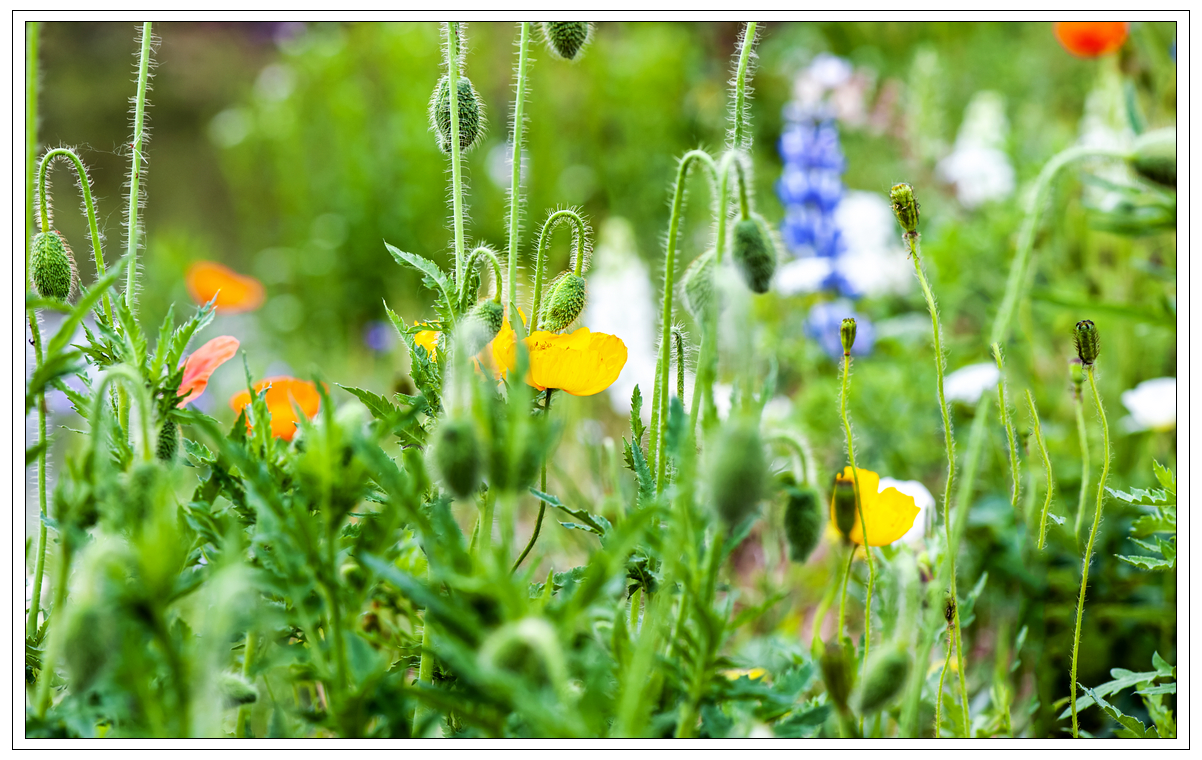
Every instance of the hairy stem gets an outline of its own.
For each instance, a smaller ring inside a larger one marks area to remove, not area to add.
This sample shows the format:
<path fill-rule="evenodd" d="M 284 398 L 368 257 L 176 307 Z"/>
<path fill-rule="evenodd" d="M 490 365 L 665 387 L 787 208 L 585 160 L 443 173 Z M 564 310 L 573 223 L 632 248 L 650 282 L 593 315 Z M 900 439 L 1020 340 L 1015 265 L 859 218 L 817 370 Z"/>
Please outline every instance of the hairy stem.
<path fill-rule="evenodd" d="M 954 638 L 953 632 L 949 628 L 948 632 L 948 645 L 936 695 L 934 724 L 935 730 L 935 738 L 941 738 L 940 734 L 941 730 L 941 712 L 944 690 L 945 677 L 950 664 L 953 650 Z"/>
<path fill-rule="evenodd" d="M 459 133 L 458 90 L 460 55 L 460 28 L 458 22 L 446 22 L 446 64 L 448 73 L 451 146 L 452 196 L 456 283 L 462 283 L 465 275 L 465 258 L 462 187 Z"/>
<path fill-rule="evenodd" d="M 836 632 L 837 636 L 841 642 L 845 634 L 844 628 L 845 616 L 845 609 L 847 588 L 851 570 L 854 560 L 854 545 L 848 545 L 848 559 L 846 567 L 843 574 L 843 581 L 841 585 L 840 600 Z"/>
<path fill-rule="evenodd" d="M 751 50 L 754 45 L 758 22 L 747 22 L 740 43 L 739 61 L 735 80 L 733 125 L 732 130 L 732 149 L 747 149 L 750 145 L 750 138 L 747 133 L 746 114 L 746 77 Z"/>
<path fill-rule="evenodd" d="M 515 572 L 532 550 L 540 534 L 547 504 L 544 500 L 540 500 L 538 513 L 532 534 L 527 544 L 511 568 L 511 573 Z M 544 414 L 549 414 L 553 397 L 553 389 L 548 388 L 545 392 Z M 540 479 L 540 490 L 545 494 L 547 487 L 547 470 L 545 462 L 541 468 Z"/>
<path fill-rule="evenodd" d="M 573 229 L 573 241 L 576 246 L 576 261 L 583 260 L 588 244 L 588 227 L 584 220 L 577 212 L 570 209 L 563 209 L 550 214 L 540 230 L 535 267 L 535 284 L 529 333 L 537 331 L 545 276 L 547 243 L 553 230 L 561 224 L 568 223 Z"/>
<path fill-rule="evenodd" d="M 1031 416 L 1034 436 L 1044 464 L 1047 481 L 1047 490 L 1045 500 L 1040 517 L 1037 548 L 1042 551 L 1045 545 L 1046 530 L 1054 483 L 1052 470 L 1046 445 L 1042 433 L 1040 420 L 1035 402 L 1029 388 L 1026 392 L 1026 398 Z"/>
<path fill-rule="evenodd" d="M 242 675 L 245 680 L 251 683 L 251 667 L 256 652 L 258 640 L 253 629 L 252 629 L 247 631 L 243 656 Z M 250 714 L 250 705 L 244 704 L 239 706 L 237 714 L 235 736 L 241 738 L 251 738 L 248 730 Z"/>
<path fill-rule="evenodd" d="M 1017 452 L 1014 429 L 1006 398 L 1006 388 L 1003 357 L 999 344 L 993 343 L 991 348 L 999 374 L 997 388 L 1000 419 L 1007 434 L 1008 453 L 1012 480 L 1012 489 L 1011 500 L 1012 508 L 1017 509 L 1020 492 L 1020 467 Z"/>
<path fill-rule="evenodd" d="M 137 93 L 135 103 L 135 110 L 131 159 L 130 182 L 127 217 L 127 255 L 128 262 L 125 301 L 130 313 L 136 316 L 137 253 L 139 242 L 139 231 L 138 212 L 140 197 L 139 192 L 143 158 L 144 119 L 152 32 L 152 22 L 144 22 L 142 32 Z"/>
<path fill-rule="evenodd" d="M 864 669 L 867 665 L 871 639 L 871 605 L 875 574 L 875 569 L 868 538 L 863 506 L 863 498 L 858 477 L 858 469 L 855 462 L 853 437 L 847 410 L 847 401 L 849 393 L 850 352 L 844 350 L 843 367 L 840 400 L 840 413 L 847 441 L 848 455 L 852 471 L 856 502 L 856 507 L 860 520 L 861 535 L 869 569 L 869 576 L 867 588 L 865 611 L 864 658 Z"/>
<path fill-rule="evenodd" d="M 90 235 L 94 262 L 96 267 L 98 279 L 105 276 L 106 270 L 97 222 L 95 208 L 90 187 L 90 178 L 80 157 L 72 150 L 65 148 L 59 148 L 47 152 L 42 158 L 38 171 L 38 195 L 40 203 L 40 227 L 42 232 L 49 231 L 49 200 L 46 181 L 49 166 L 56 158 L 68 158 L 74 166 L 81 192 Z M 113 318 L 110 299 L 107 292 L 102 297 L 106 315 L 111 324 Z"/>
<path fill-rule="evenodd" d="M 1091 467 L 1088 440 L 1084 415 L 1084 405 L 1077 388 L 1074 393 L 1074 406 L 1078 438 L 1082 461 L 1082 471 L 1077 513 L 1075 518 L 1073 534 L 1079 545 L 1079 539 L 1089 484 Z"/>
<path fill-rule="evenodd" d="M 508 271 L 507 287 L 510 314 L 517 313 L 516 279 L 519 242 L 519 221 L 521 210 L 521 153 L 524 124 L 523 109 L 526 86 L 526 72 L 530 22 L 520 22 L 520 30 L 513 117 L 513 140 L 511 185 L 509 198 Z"/>

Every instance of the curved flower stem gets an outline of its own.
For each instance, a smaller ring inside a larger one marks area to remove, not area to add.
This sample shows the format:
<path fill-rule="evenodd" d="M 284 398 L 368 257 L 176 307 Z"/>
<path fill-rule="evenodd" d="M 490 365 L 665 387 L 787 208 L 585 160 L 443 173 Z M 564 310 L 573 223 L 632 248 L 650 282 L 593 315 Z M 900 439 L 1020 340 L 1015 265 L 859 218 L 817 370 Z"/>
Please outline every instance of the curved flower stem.
<path fill-rule="evenodd" d="M 540 534 L 547 504 L 544 500 L 540 500 L 536 523 L 529 541 L 512 566 L 511 573 L 515 572 L 533 548 Z M 553 397 L 553 389 L 548 388 L 545 392 L 544 414 L 549 414 Z M 545 494 L 547 487 L 547 470 L 545 462 L 541 469 L 540 480 L 540 490 Z"/>
<path fill-rule="evenodd" d="M 658 417 L 651 429 L 650 456 L 656 463 L 656 480 L 657 492 L 662 492 L 666 471 L 666 458 L 662 453 L 668 407 L 668 399 L 670 352 L 675 276 L 675 257 L 679 227 L 684 205 L 684 186 L 689 170 L 696 161 L 708 169 L 712 189 L 717 180 L 717 167 L 708 153 L 700 150 L 693 150 L 686 153 L 679 162 L 674 191 L 664 263 L 664 277 L 661 320 L 660 364 L 655 381 L 659 389 Z"/>
<path fill-rule="evenodd" d="M 90 235 L 92 248 L 98 279 L 105 277 L 106 271 L 96 217 L 95 208 L 90 187 L 90 179 L 82 160 L 73 150 L 66 148 L 58 148 L 48 152 L 42 157 L 38 171 L 38 190 L 40 217 L 40 228 L 43 233 L 49 230 L 49 198 L 46 185 L 46 179 L 49 166 L 56 158 L 66 158 L 73 162 L 81 192 Z M 102 297 L 107 318 L 112 322 L 112 307 L 107 293 Z"/>
<path fill-rule="evenodd" d="M 127 217 L 127 257 L 129 261 L 127 272 L 127 282 L 125 296 L 126 305 L 132 315 L 136 315 L 137 252 L 139 243 L 139 232 L 138 211 L 140 199 L 139 190 L 142 169 L 145 107 L 152 34 L 152 22 L 144 22 L 142 32 L 137 93 L 135 103 L 134 125 L 131 158 L 130 183 Z"/>
<path fill-rule="evenodd" d="M 1078 502 L 1078 508 L 1074 524 L 1073 534 L 1079 548 L 1080 534 L 1090 477 L 1091 466 L 1088 439 L 1085 424 L 1083 399 L 1081 399 L 1079 389 L 1074 389 L 1074 395 L 1073 399 L 1079 444 L 1082 460 L 1082 471 Z"/>
<path fill-rule="evenodd" d="M 1078 603 L 1073 643 L 1070 679 L 1071 683 L 1070 704 L 1072 708 L 1072 722 L 1074 739 L 1079 737 L 1076 701 L 1078 653 L 1090 563 L 1101 517 L 1110 457 L 1109 435 L 1107 419 L 1096 384 L 1094 365 L 1087 365 L 1086 370 L 1103 431 L 1102 470 L 1098 487 L 1095 514 L 1082 565 L 1082 578 Z"/>
<path fill-rule="evenodd" d="M 520 22 L 519 43 L 512 130 L 513 140 L 511 185 L 509 199 L 508 279 L 507 285 L 510 314 L 516 313 L 516 278 L 519 241 L 519 219 L 521 211 L 521 153 L 524 124 L 523 119 L 523 109 L 526 86 L 526 72 L 530 22 Z"/>
<path fill-rule="evenodd" d="M 451 146 L 452 200 L 455 258 L 456 283 L 460 285 L 464 281 L 465 267 L 465 255 L 462 186 L 459 132 L 458 85 L 460 73 L 460 28 L 458 22 L 446 22 L 446 63 L 448 75 Z"/>
<path fill-rule="evenodd" d="M 1018 501 L 1020 493 L 1020 466 L 1018 460 L 1014 429 L 1006 400 L 1005 387 L 1004 361 L 999 344 L 993 342 L 991 349 L 999 374 L 997 388 L 998 392 L 999 414 L 1007 435 L 1008 450 L 1012 481 L 1012 495 L 1011 500 L 1012 508 L 1018 509 Z"/>
<path fill-rule="evenodd" d="M 954 635 L 949 627 L 948 634 L 948 644 L 943 667 L 940 676 L 938 690 L 936 694 L 934 726 L 935 730 L 935 738 L 941 738 L 940 734 L 941 728 L 941 709 L 943 698 L 945 678 L 950 664 L 953 650 L 954 639 Z"/>
<path fill-rule="evenodd" d="M 750 138 L 747 134 L 746 113 L 746 79 L 751 50 L 754 45 L 758 22 L 748 22 L 745 27 L 743 36 L 740 40 L 739 62 L 735 79 L 733 125 L 731 135 L 732 147 L 736 149 L 746 149 L 750 143 Z"/>
<path fill-rule="evenodd" d="M 482 258 L 487 260 L 491 265 L 494 274 L 495 290 L 493 299 L 495 303 L 501 303 L 503 282 L 502 277 L 502 270 L 496 253 L 488 246 L 479 246 L 468 255 L 468 262 L 465 272 L 470 273 L 475 266 L 477 260 Z M 460 303 L 464 299 L 467 281 L 466 275 L 458 293 Z"/>
<path fill-rule="evenodd" d="M 551 233 L 559 224 L 568 223 L 573 227 L 573 241 L 576 246 L 576 262 L 582 261 L 587 249 L 589 228 L 583 218 L 576 211 L 569 209 L 561 209 L 550 214 L 542 226 L 539 237 L 535 268 L 535 283 L 529 331 L 531 334 L 537 330 L 546 268 L 545 261 L 547 244 Z"/>
<path fill-rule="evenodd" d="M 770 437 L 767 442 L 784 444 L 788 448 L 796 455 L 798 466 L 801 472 L 801 484 L 810 485 L 811 481 L 809 467 L 813 459 L 812 452 L 809 451 L 808 443 L 801 440 L 793 434 L 786 434 L 782 433 Z"/>
<path fill-rule="evenodd" d="M 1026 398 L 1033 423 L 1033 433 L 1043 460 L 1047 479 L 1047 491 L 1040 518 L 1037 548 L 1041 551 L 1044 549 L 1048 514 L 1052 498 L 1054 479 L 1046 444 L 1042 433 L 1039 415 L 1031 391 L 1026 389 Z"/>

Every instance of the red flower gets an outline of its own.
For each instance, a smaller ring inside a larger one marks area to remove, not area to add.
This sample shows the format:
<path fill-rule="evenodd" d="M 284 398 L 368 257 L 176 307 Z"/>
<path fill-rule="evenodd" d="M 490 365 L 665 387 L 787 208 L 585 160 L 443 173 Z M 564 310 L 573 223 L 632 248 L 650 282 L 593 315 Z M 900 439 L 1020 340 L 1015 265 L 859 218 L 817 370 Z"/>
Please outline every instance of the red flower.
<path fill-rule="evenodd" d="M 1064 48 L 1077 57 L 1086 58 L 1094 58 L 1114 52 L 1122 46 L 1128 35 L 1128 24 L 1124 22 L 1054 22 L 1054 31 L 1057 38 Z"/>
<path fill-rule="evenodd" d="M 216 369 L 234 356 L 239 348 L 239 341 L 231 336 L 222 336 L 210 340 L 189 356 L 185 363 L 183 377 L 177 394 L 182 397 L 177 406 L 180 407 L 200 396 L 206 388 L 208 380 Z"/>

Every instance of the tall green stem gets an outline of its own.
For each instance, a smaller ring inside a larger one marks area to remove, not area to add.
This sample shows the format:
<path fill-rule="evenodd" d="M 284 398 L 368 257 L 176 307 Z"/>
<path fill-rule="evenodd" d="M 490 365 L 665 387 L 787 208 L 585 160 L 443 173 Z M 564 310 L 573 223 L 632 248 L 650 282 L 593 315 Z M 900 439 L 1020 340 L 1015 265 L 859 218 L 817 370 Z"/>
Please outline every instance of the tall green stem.
<path fill-rule="evenodd" d="M 1030 390 L 1026 390 L 1026 398 L 1031 416 L 1034 436 L 1044 464 L 1047 481 L 1047 491 L 1040 518 L 1037 548 L 1041 551 L 1044 549 L 1045 543 L 1047 520 L 1051 502 L 1054 482 L 1052 470 L 1046 445 L 1042 433 L 1040 420 L 1035 402 Z"/>
<path fill-rule="evenodd" d="M 46 153 L 42 158 L 38 171 L 38 192 L 40 216 L 40 228 L 43 233 L 49 230 L 49 199 L 46 185 L 48 169 L 51 163 L 60 157 L 69 159 L 75 168 L 81 192 L 90 235 L 94 262 L 96 267 L 98 279 L 105 277 L 106 271 L 94 204 L 90 187 L 90 178 L 81 159 L 73 150 L 66 148 L 57 148 Z M 112 309 L 108 294 L 102 296 L 106 317 L 112 322 Z"/>
<path fill-rule="evenodd" d="M 131 313 L 136 316 L 137 253 L 139 242 L 139 232 L 138 211 L 140 199 L 140 181 L 142 172 L 145 106 L 152 35 L 152 22 L 144 22 L 142 31 L 141 50 L 139 62 L 138 86 L 136 95 L 131 159 L 130 182 L 127 217 L 127 257 L 129 262 L 127 270 L 127 282 L 125 296 L 126 304 Z"/>
<path fill-rule="evenodd" d="M 841 585 L 840 600 L 836 633 L 841 644 L 844 634 L 845 608 L 847 587 L 854 558 L 854 546 L 848 545 L 848 561 L 843 576 L 843 581 Z"/>
<path fill-rule="evenodd" d="M 1076 703 L 1078 654 L 1089 569 L 1091 559 L 1101 517 L 1110 457 L 1109 435 L 1107 419 L 1097 388 L 1094 365 L 1087 365 L 1086 370 L 1103 432 L 1102 469 L 1097 491 L 1095 514 L 1083 560 L 1081 585 L 1079 594 L 1072 652 L 1070 680 L 1073 736 L 1079 738 L 1077 707 Z"/>
<path fill-rule="evenodd" d="M 535 525 L 530 539 L 511 568 L 511 573 L 515 572 L 532 550 L 540 534 L 547 504 L 540 499 L 538 512 Z M 553 396 L 553 389 L 549 388 L 545 391 L 544 414 L 549 414 Z M 541 468 L 540 479 L 540 490 L 545 494 L 547 487 L 547 470 L 545 462 Z"/>
<path fill-rule="evenodd" d="M 1083 400 L 1080 395 L 1080 388 L 1075 388 L 1073 401 L 1076 421 L 1079 445 L 1082 461 L 1081 485 L 1079 490 L 1078 507 L 1075 519 L 1073 535 L 1079 546 L 1079 539 L 1089 484 L 1091 464 L 1087 433 L 1085 424 Z"/>
<path fill-rule="evenodd" d="M 446 62 L 448 74 L 451 145 L 452 195 L 456 283 L 463 283 L 465 258 L 462 187 L 460 159 L 458 89 L 460 57 L 460 30 L 458 22 L 446 22 L 447 57 Z"/>
<path fill-rule="evenodd" d="M 935 716 L 934 720 L 935 734 L 935 738 L 940 738 L 941 726 L 941 710 L 943 698 L 945 678 L 951 661 L 955 638 L 953 633 L 950 629 L 947 631 L 948 637 L 948 644 L 943 667 L 941 671 L 935 703 Z"/>
<path fill-rule="evenodd" d="M 1014 429 L 1006 397 L 1006 388 L 1004 362 L 1000 346 L 995 342 L 991 348 L 999 374 L 997 386 L 999 410 L 999 416 L 1007 435 L 1008 452 L 1012 481 L 1012 493 L 1011 500 L 1012 508 L 1017 509 L 1020 492 L 1020 466 L 1018 460 Z"/>
<path fill-rule="evenodd" d="M 871 641 L 871 606 L 875 575 L 875 568 L 869 543 L 863 506 L 864 502 L 858 477 L 858 469 L 855 462 L 853 437 L 847 410 L 847 401 L 849 393 L 850 351 L 845 349 L 843 359 L 843 368 L 840 401 L 840 413 L 847 440 L 848 455 L 853 475 L 857 514 L 860 519 L 861 536 L 869 568 L 869 578 L 867 588 L 865 608 L 864 659 L 863 669 L 867 667 Z M 852 552 L 854 557 L 854 546 Z"/>
<path fill-rule="evenodd" d="M 731 148 L 738 150 L 746 150 L 750 145 L 750 138 L 747 133 L 746 114 L 746 77 L 751 51 L 754 45 L 758 22 L 747 22 L 740 43 L 739 61 L 735 81 L 733 125 L 731 132 Z"/>
<path fill-rule="evenodd" d="M 512 133 L 513 148 L 512 155 L 512 168 L 509 209 L 508 272 L 507 284 L 510 315 L 517 313 L 516 278 L 519 243 L 519 221 L 521 210 L 521 155 L 524 124 L 523 119 L 523 109 L 526 86 L 526 72 L 530 22 L 520 22 L 518 65 L 516 75 Z"/>
<path fill-rule="evenodd" d="M 258 639 L 253 628 L 247 632 L 243 656 L 242 676 L 247 682 L 251 682 L 251 668 L 253 659 L 256 653 Z M 250 714 L 250 706 L 245 704 L 238 707 L 236 723 L 235 736 L 239 738 L 251 738 L 248 731 Z"/>

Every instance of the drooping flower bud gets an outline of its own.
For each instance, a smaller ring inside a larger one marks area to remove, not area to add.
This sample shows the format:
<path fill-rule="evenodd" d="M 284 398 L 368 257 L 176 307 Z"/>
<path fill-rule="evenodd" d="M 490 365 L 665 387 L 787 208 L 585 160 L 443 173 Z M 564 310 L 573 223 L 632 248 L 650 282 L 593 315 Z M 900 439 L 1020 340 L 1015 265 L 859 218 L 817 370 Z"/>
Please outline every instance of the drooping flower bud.
<path fill-rule="evenodd" d="M 434 469 L 447 487 L 457 498 L 464 499 L 468 497 L 474 492 L 480 481 L 480 449 L 474 429 L 470 421 L 465 419 L 446 419 L 438 428 L 432 450 Z"/>
<path fill-rule="evenodd" d="M 754 292 L 762 294 L 768 291 L 777 263 L 777 250 L 767 226 L 759 215 L 753 214 L 751 218 L 738 221 L 734 227 L 731 248 L 732 258 L 748 288 Z"/>
<path fill-rule="evenodd" d="M 804 563 L 818 544 L 822 531 L 823 521 L 817 492 L 812 487 L 796 484 L 792 475 L 786 475 L 782 478 L 786 500 L 784 519 L 784 526 L 790 552 L 790 559 L 795 562 Z"/>
<path fill-rule="evenodd" d="M 542 26 L 545 38 L 550 48 L 555 55 L 566 60 L 575 60 L 591 36 L 592 28 L 590 22 L 572 21 L 563 21 L 559 22 L 543 22 Z"/>
<path fill-rule="evenodd" d="M 900 692 L 909 671 L 910 660 L 905 651 L 897 648 L 890 648 L 872 657 L 866 668 L 866 673 L 859 696 L 859 710 L 861 714 L 870 714 L 883 709 Z"/>
<path fill-rule="evenodd" d="M 501 304 L 492 300 L 485 300 L 478 303 L 464 318 L 459 330 L 461 336 L 468 355 L 475 355 L 497 336 L 501 329 L 504 321 L 504 310 Z"/>
<path fill-rule="evenodd" d="M 695 319 L 700 321 L 713 299 L 714 285 L 714 274 L 716 255 L 714 250 L 710 249 L 693 260 L 688 267 L 682 277 L 683 284 L 684 306 Z"/>
<path fill-rule="evenodd" d="M 156 456 L 158 460 L 168 462 L 174 460 L 179 448 L 179 437 L 178 426 L 174 419 L 168 418 L 159 429 L 156 444 Z"/>
<path fill-rule="evenodd" d="M 77 268 L 72 253 L 64 238 L 57 231 L 51 230 L 35 235 L 32 244 L 30 258 L 31 279 L 39 295 L 49 298 L 65 301 L 74 293 L 78 278 Z"/>
<path fill-rule="evenodd" d="M 847 710 L 847 701 L 854 685 L 855 673 L 853 659 L 848 651 L 849 647 L 836 639 L 828 641 L 819 662 L 822 678 L 832 702 L 841 710 Z"/>
<path fill-rule="evenodd" d="M 1082 364 L 1086 367 L 1092 366 L 1099 353 L 1099 335 L 1095 324 L 1090 320 L 1082 320 L 1076 324 L 1074 332 L 1074 340 L 1077 352 Z"/>
<path fill-rule="evenodd" d="M 728 526 L 736 526 L 753 513 L 765 492 L 765 482 L 768 472 L 757 423 L 750 419 L 738 419 L 730 422 L 722 428 L 716 440 L 709 468 L 710 497 L 720 519 Z"/>
<path fill-rule="evenodd" d="M 841 474 L 836 474 L 832 491 L 832 508 L 835 518 L 836 526 L 845 539 L 850 540 L 850 536 L 855 527 L 857 517 L 855 488 L 854 479 L 849 478 L 845 479 Z"/>
<path fill-rule="evenodd" d="M 856 320 L 853 318 L 843 318 L 840 329 L 840 337 L 841 343 L 845 356 L 849 356 L 854 345 L 857 331 Z"/>
<path fill-rule="evenodd" d="M 540 329 L 550 332 L 558 332 L 564 330 L 576 320 L 584 310 L 587 296 L 586 280 L 581 276 L 570 273 L 553 282 L 539 321 Z"/>
<path fill-rule="evenodd" d="M 1175 126 L 1143 133 L 1135 141 L 1133 151 L 1132 166 L 1141 176 L 1168 187 L 1177 188 L 1177 143 Z"/>
<path fill-rule="evenodd" d="M 475 144 L 484 131 L 485 122 L 482 102 L 468 78 L 460 75 L 457 86 L 457 108 L 459 116 L 459 146 L 461 151 L 465 151 Z M 449 78 L 445 74 L 436 85 L 430 108 L 430 115 L 439 137 L 439 148 L 445 153 L 450 153 L 451 139 L 450 98 Z"/>
<path fill-rule="evenodd" d="M 900 225 L 906 233 L 916 232 L 919 221 L 919 205 L 914 196 L 912 185 L 905 183 L 899 183 L 892 187 L 890 194 L 893 210 Z"/>

